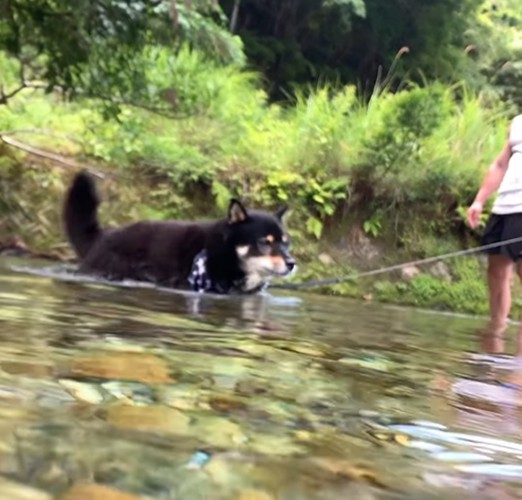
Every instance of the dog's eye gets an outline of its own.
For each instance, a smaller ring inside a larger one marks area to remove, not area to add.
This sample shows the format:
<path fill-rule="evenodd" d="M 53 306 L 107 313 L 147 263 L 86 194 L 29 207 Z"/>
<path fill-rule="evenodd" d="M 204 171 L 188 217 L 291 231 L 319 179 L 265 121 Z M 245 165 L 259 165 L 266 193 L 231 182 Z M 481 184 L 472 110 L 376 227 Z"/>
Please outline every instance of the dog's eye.
<path fill-rule="evenodd" d="M 264 246 L 271 246 L 273 239 L 272 241 L 268 238 L 264 237 L 259 239 L 259 245 Z"/>

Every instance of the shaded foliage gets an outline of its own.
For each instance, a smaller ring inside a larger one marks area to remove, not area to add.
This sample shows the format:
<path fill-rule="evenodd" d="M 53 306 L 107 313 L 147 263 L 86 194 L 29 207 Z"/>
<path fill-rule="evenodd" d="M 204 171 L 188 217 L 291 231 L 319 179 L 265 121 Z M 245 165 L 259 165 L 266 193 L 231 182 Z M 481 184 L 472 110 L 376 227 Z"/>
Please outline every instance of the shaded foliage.
<path fill-rule="evenodd" d="M 522 92 L 520 84 L 522 76 L 522 9 L 518 0 L 485 0 L 479 18 L 479 24 L 476 29 L 482 42 L 478 49 L 480 53 L 480 70 L 505 101 L 512 102 L 515 108 L 513 112 L 522 109 Z"/>
<path fill-rule="evenodd" d="M 239 6 L 236 25 L 237 32 L 242 36 L 249 59 L 268 76 L 273 85 L 273 93 L 277 95 L 289 90 L 292 85 L 313 81 L 320 77 L 327 80 L 338 79 L 343 83 L 360 81 L 366 90 L 370 92 L 381 71 L 385 72 L 390 68 L 397 53 L 404 47 L 408 47 L 410 53 L 400 67 L 398 75 L 418 78 L 420 74 L 449 80 L 457 74 L 460 66 L 468 64 L 465 48 L 471 41 L 468 30 L 476 20 L 476 12 L 483 0 L 464 0 L 457 2 L 450 0 L 423 1 L 415 0 L 349 0 L 345 1 L 303 0 L 242 0 Z M 230 14 L 237 2 L 233 0 L 222 0 L 224 11 Z"/>
<path fill-rule="evenodd" d="M 195 2 L 190 6 L 162 0 L 82 0 L 72 2 L 65 0 L 0 0 L 0 48 L 19 61 L 19 76 L 17 84 L 0 96 L 4 103 L 24 88 L 33 87 L 44 88 L 48 91 L 58 89 L 64 94 L 71 96 L 78 92 L 85 96 L 102 98 L 117 106 L 123 101 L 139 101 L 157 93 L 158 89 L 151 87 L 146 77 L 147 69 L 155 61 L 147 60 L 144 52 L 148 46 L 164 46 L 175 52 L 184 40 L 189 42 L 224 62 L 243 61 L 242 43 L 223 29 L 226 20 L 216 2 L 208 0 Z"/>
<path fill-rule="evenodd" d="M 132 55 L 144 46 L 149 32 L 156 23 L 165 24 L 169 21 L 157 13 L 158 2 L 148 1 L 83 1 L 71 3 L 65 0 L 16 1 L 6 0 L 1 3 L 0 45 L 22 63 L 24 79 L 43 79 L 51 90 L 55 86 L 60 86 L 66 91 L 73 90 L 80 85 L 88 91 L 105 93 L 113 88 L 122 93 L 142 87 L 144 82 L 139 78 L 139 69 L 133 65 Z"/>
<path fill-rule="evenodd" d="M 149 67 L 157 63 L 150 55 L 149 48 L 168 47 L 174 55 L 185 42 L 202 51 L 218 63 L 246 63 L 245 53 L 250 64 L 266 76 L 271 97 L 286 98 L 295 92 L 295 87 L 317 82 L 354 83 L 368 96 L 378 87 L 390 85 L 397 90 L 406 80 L 418 83 L 435 79 L 445 82 L 454 82 L 464 78 L 472 88 L 481 88 L 488 82 L 516 102 L 522 101 L 516 88 L 520 70 L 520 29 L 522 16 L 515 0 L 330 0 L 82 0 L 72 3 L 65 0 L 0 0 L 0 47 L 21 62 L 19 84 L 6 90 L 0 96 L 3 103 L 26 86 L 44 87 L 48 90 L 58 87 L 69 95 L 80 92 L 89 96 L 103 97 L 115 106 L 124 101 L 153 101 L 155 105 L 165 103 L 159 94 L 172 87 L 158 88 L 145 77 Z"/>

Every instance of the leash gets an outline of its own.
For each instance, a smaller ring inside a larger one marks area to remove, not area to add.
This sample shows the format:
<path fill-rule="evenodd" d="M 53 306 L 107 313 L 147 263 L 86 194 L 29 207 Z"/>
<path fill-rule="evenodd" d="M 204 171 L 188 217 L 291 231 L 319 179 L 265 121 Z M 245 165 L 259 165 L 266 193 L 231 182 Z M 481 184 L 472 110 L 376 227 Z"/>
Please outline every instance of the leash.
<path fill-rule="evenodd" d="M 328 286 L 358 279 L 365 277 L 396 271 L 406 267 L 422 265 L 480 252 L 486 250 L 518 242 L 522 242 L 522 236 L 514 238 L 473 248 L 448 253 L 437 256 L 420 259 L 359 273 L 355 273 L 348 275 L 309 281 L 298 283 L 287 283 L 271 284 L 270 288 L 295 290 L 303 288 L 308 288 L 324 286 Z"/>

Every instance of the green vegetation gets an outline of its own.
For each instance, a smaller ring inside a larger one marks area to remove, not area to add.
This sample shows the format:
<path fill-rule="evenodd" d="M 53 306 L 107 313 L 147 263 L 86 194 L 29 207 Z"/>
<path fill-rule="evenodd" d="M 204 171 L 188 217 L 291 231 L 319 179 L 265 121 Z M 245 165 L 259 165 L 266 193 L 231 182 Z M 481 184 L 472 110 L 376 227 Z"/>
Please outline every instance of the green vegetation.
<path fill-rule="evenodd" d="M 251 204 L 272 208 L 287 202 L 293 208 L 289 222 L 296 254 L 303 266 L 296 280 L 328 276 L 444 253 L 476 241 L 463 222 L 463 211 L 472 198 L 485 169 L 505 141 L 508 119 L 520 97 L 518 87 L 508 85 L 518 70 L 513 59 L 518 52 L 517 26 L 521 24 L 514 2 L 462 2 L 445 12 L 446 1 L 439 0 L 431 10 L 421 6 L 412 37 L 400 44 L 394 42 L 406 18 L 397 21 L 385 37 L 378 11 L 382 1 L 296 2 L 308 13 L 304 24 L 291 31 L 291 18 L 280 18 L 287 2 L 275 4 L 254 33 L 247 14 L 262 8 L 261 2 L 243 0 L 234 30 L 242 39 L 227 32 L 227 13 L 232 17 L 233 3 L 202 2 L 174 2 L 176 10 L 166 10 L 166 2 L 100 2 L 100 12 L 93 14 L 85 1 L 72 15 L 66 2 L 28 1 L 10 2 L 16 13 L 0 22 L 0 71 L 4 106 L 0 106 L 0 132 L 8 144 L 0 144 L 0 232 L 20 237 L 35 249 L 64 251 L 59 217 L 60 203 L 73 161 L 108 174 L 101 183 L 107 201 L 101 214 L 106 223 L 120 223 L 139 218 L 195 217 L 222 214 L 231 196 L 239 196 Z M 479 261 L 467 257 L 450 264 L 451 281 L 425 273 L 407 282 L 396 276 L 380 276 L 378 280 L 345 283 L 324 291 L 471 312 L 484 312 L 486 292 Z M 318 57 L 325 65 L 319 68 L 307 55 L 314 47 L 311 29 L 319 39 L 332 15 L 344 26 L 330 29 L 323 50 L 333 50 L 340 36 L 351 36 L 345 58 L 357 48 L 356 38 L 374 36 L 375 59 L 384 63 L 380 79 L 371 73 L 359 76 L 351 70 L 359 63 Z M 70 39 L 59 39 L 39 24 L 44 19 L 65 16 L 78 29 Z M 487 33 L 493 34 L 488 47 L 482 45 L 476 58 L 463 50 L 464 38 L 481 39 Z M 19 151 L 28 145 L 63 156 L 62 167 L 42 156 Z M 308 74 L 276 57 L 279 49 L 308 68 Z M 93 33 L 86 25 L 102 18 L 106 31 Z M 265 57 L 278 59 L 278 76 L 263 62 Z M 62 42 L 85 50 L 63 53 Z M 273 31 L 260 54 L 265 28 Z M 445 21 L 427 23 L 430 14 Z M 115 39 L 109 30 L 123 25 Z M 361 82 L 372 77 L 372 91 Z M 492 71 L 495 62 L 502 65 L 502 71 Z M 442 28 L 446 36 L 433 42 Z M 29 29 L 34 28 L 38 36 L 29 38 Z M 110 52 L 115 43 L 123 52 Z M 453 73 L 438 69 L 450 65 Z M 411 49 L 394 54 L 408 44 Z M 263 68 L 265 75 L 249 68 Z M 285 101 L 273 100 L 284 93 Z M 178 29 L 167 28 L 174 21 Z"/>
<path fill-rule="evenodd" d="M 411 282 L 402 282 L 392 283 L 388 281 L 376 282 L 375 289 L 377 298 L 384 301 L 399 302 L 406 304 L 431 308 L 451 310 L 472 313 L 487 314 L 487 287 L 484 279 L 477 279 L 483 271 L 480 266 L 478 261 L 474 259 L 462 259 L 456 261 L 452 269 L 454 276 L 452 283 L 426 274 L 417 275 Z"/>

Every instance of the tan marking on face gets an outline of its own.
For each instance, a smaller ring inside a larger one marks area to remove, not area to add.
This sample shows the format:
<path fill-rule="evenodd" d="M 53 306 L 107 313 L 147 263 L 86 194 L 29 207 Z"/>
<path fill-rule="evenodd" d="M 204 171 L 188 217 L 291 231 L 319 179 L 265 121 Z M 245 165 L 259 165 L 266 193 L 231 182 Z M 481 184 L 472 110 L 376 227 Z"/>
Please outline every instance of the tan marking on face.
<path fill-rule="evenodd" d="M 255 289 L 264 280 L 275 275 L 283 276 L 287 276 L 289 272 L 284 259 L 280 256 L 247 256 L 241 259 L 241 269 L 246 273 L 245 286 L 245 290 Z"/>
<path fill-rule="evenodd" d="M 270 234 L 266 236 L 266 240 L 270 243 L 273 243 L 275 241 L 275 237 L 272 235 Z"/>
<path fill-rule="evenodd" d="M 282 241 L 285 243 L 289 242 L 288 241 L 288 237 L 285 235 L 282 236 Z"/>
<path fill-rule="evenodd" d="M 287 274 L 287 268 L 283 258 L 275 256 L 257 256 L 255 257 L 248 257 L 243 260 L 242 266 L 243 270 L 247 275 L 254 274 L 264 275 L 265 276 L 273 274 Z"/>
<path fill-rule="evenodd" d="M 272 268 L 276 270 L 277 269 L 282 269 L 286 268 L 284 259 L 280 256 L 271 256 L 270 258 L 271 260 Z"/>
<path fill-rule="evenodd" d="M 273 264 L 271 258 L 268 256 L 257 256 L 253 257 L 248 257 L 244 259 L 242 266 L 245 273 L 250 274 L 260 273 L 263 274 L 272 271 Z"/>
<path fill-rule="evenodd" d="M 246 257 L 246 256 L 248 253 L 250 248 L 249 245 L 245 245 L 241 246 L 237 246 L 236 249 L 237 255 L 242 258 Z"/>

